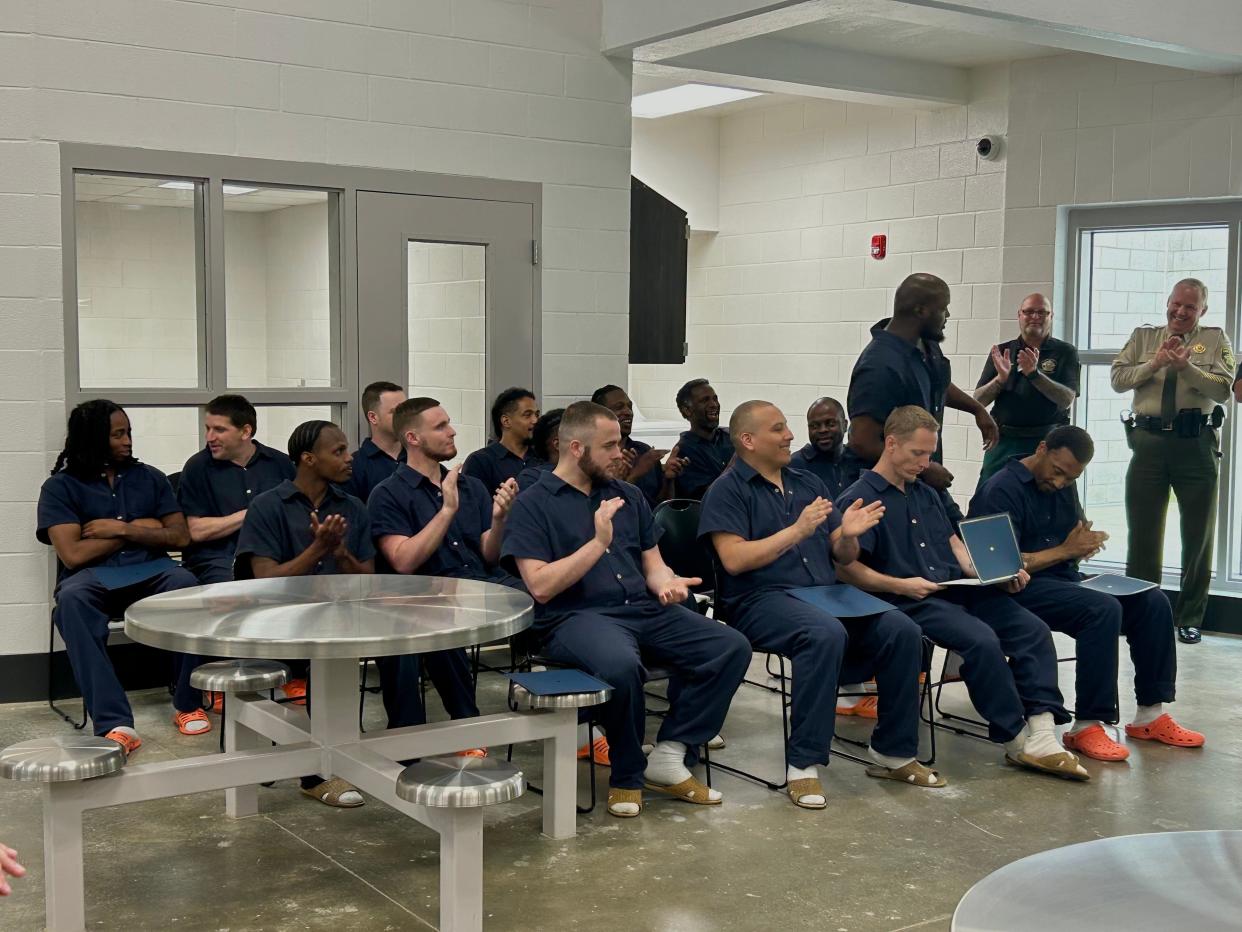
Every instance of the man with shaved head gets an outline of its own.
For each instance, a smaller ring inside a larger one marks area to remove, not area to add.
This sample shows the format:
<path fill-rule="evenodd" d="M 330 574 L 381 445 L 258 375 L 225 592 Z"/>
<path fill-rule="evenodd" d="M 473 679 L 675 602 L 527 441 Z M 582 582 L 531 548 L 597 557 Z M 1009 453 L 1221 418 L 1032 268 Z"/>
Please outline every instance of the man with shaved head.
<path fill-rule="evenodd" d="M 867 774 L 916 786 L 941 787 L 945 781 L 915 760 L 918 746 L 918 674 L 922 650 L 920 628 L 904 614 L 876 600 L 850 611 L 844 589 L 857 598 L 863 595 L 838 584 L 834 564 L 850 564 L 859 554 L 858 538 L 876 526 L 885 512 L 882 505 L 857 503 L 842 513 L 833 506 L 829 490 L 815 474 L 790 466 L 792 434 L 781 411 L 768 401 L 747 401 L 734 410 L 729 427 L 737 457 L 705 493 L 698 533 L 711 543 L 721 568 L 717 591 L 720 616 L 749 639 L 753 648 L 788 656 L 793 663 L 792 726 L 786 750 L 788 792 L 795 806 L 820 810 L 827 805 L 817 766 L 827 766 L 834 729 L 839 681 L 862 682 L 874 673 L 880 686 L 879 715 L 868 750 L 875 764 Z"/>
<path fill-rule="evenodd" d="M 830 397 L 821 397 L 812 403 L 806 414 L 809 442 L 791 456 L 791 466 L 813 473 L 824 483 L 831 497 L 835 498 L 844 487 L 841 461 L 848 422 L 840 402 Z"/>
<path fill-rule="evenodd" d="M 852 371 L 847 398 L 848 415 L 851 423 L 845 458 L 845 483 L 853 482 L 861 470 L 874 466 L 884 449 L 883 425 L 891 412 L 899 407 L 911 405 L 923 408 L 942 424 L 945 406 L 972 414 L 981 433 L 985 450 L 991 449 L 999 438 L 996 424 L 984 405 L 952 383 L 950 362 L 939 346 L 945 338 L 945 325 L 949 317 L 950 289 L 944 281 L 929 273 L 916 273 L 906 277 L 895 292 L 893 316 L 880 321 L 871 329 L 872 339 L 860 355 Z M 951 518 L 960 516 L 947 493 L 954 476 L 942 465 L 943 451 L 939 445 L 922 477 L 925 483 L 944 495 L 946 507 L 951 507 Z"/>
<path fill-rule="evenodd" d="M 566 407 L 559 427 L 559 454 L 555 470 L 545 472 L 516 499 L 502 546 L 502 561 L 519 573 L 535 603 L 533 630 L 548 658 L 588 671 L 613 687 L 611 699 L 597 709 L 610 745 L 611 773 L 607 812 L 623 819 L 640 814 L 643 788 L 699 805 L 719 805 L 721 793 L 704 785 L 687 769 L 697 758 L 697 749 L 720 731 L 732 697 L 749 664 L 751 652 L 744 636 L 681 605 L 701 579 L 679 577 L 666 565 L 658 549 L 652 512 L 641 490 L 615 477 L 624 460 L 618 417 L 606 407 L 583 400 Z M 646 717 L 643 687 L 646 663 L 671 669 L 671 706 L 660 725 L 654 748 L 645 758 L 642 748 Z"/>
<path fill-rule="evenodd" d="M 981 404 L 989 405 L 1000 432 L 1000 440 L 985 455 L 978 484 L 979 488 L 1012 458 L 1030 456 L 1045 436 L 1055 427 L 1069 424 L 1069 411 L 1078 393 L 1080 366 L 1076 347 L 1051 336 L 1053 314 L 1050 301 L 1039 292 L 1024 297 L 1018 309 L 1019 337 L 1004 344 L 993 346 L 973 395 Z"/>

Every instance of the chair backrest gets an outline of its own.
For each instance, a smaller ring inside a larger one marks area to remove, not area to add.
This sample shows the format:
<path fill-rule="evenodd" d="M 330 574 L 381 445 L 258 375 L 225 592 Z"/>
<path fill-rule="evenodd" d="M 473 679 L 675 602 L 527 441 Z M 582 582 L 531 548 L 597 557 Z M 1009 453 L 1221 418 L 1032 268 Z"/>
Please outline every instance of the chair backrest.
<path fill-rule="evenodd" d="M 698 529 L 702 503 L 696 500 L 684 499 L 672 499 L 659 504 L 654 513 L 655 526 L 661 531 L 658 545 L 665 563 L 681 577 L 701 577 L 704 581 L 695 591 L 708 591 L 713 588 L 714 574 L 710 548 L 698 539 Z"/>

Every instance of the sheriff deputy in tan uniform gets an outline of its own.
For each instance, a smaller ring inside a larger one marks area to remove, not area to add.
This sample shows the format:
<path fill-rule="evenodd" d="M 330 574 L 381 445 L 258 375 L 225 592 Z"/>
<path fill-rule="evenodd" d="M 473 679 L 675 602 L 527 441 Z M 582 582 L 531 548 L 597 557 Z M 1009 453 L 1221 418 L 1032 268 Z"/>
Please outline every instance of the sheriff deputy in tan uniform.
<path fill-rule="evenodd" d="M 1180 641 L 1197 644 L 1208 595 L 1212 558 L 1218 476 L 1218 431 L 1225 411 L 1219 406 L 1229 398 L 1234 375 L 1234 353 L 1223 329 L 1199 325 L 1208 307 L 1208 287 L 1199 279 L 1187 278 L 1176 283 L 1167 301 L 1167 324 L 1163 327 L 1143 326 L 1136 328 L 1111 366 L 1111 385 L 1115 392 L 1134 391 L 1131 416 L 1124 419 L 1132 455 L 1126 478 L 1125 498 L 1128 532 L 1127 575 L 1159 583 L 1170 487 L 1177 500 L 1181 521 L 1181 588 L 1174 614 Z"/>

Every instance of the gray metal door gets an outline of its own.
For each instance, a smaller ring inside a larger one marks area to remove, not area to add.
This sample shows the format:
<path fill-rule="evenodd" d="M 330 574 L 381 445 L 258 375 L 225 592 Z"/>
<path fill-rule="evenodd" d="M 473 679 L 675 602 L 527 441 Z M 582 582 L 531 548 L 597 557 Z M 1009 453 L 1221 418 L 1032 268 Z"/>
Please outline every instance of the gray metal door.
<path fill-rule="evenodd" d="M 540 393 L 540 331 L 536 299 L 534 206 L 524 203 L 358 191 L 357 197 L 359 385 L 383 379 L 405 385 L 410 393 L 431 395 L 441 400 L 459 428 L 458 446 L 463 455 L 486 441 L 488 407 L 496 392 L 516 384 Z"/>

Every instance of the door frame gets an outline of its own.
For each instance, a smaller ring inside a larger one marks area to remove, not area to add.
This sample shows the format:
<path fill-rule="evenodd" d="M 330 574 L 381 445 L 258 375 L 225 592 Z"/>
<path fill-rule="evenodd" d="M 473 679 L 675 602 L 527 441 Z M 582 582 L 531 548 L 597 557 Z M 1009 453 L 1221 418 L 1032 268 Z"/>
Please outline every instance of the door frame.
<path fill-rule="evenodd" d="M 77 290 L 75 171 L 196 178 L 206 182 L 201 243 L 203 281 L 200 331 L 206 355 L 206 371 L 198 388 L 108 390 L 118 404 L 165 407 L 201 406 L 226 389 L 224 360 L 214 349 L 223 350 L 225 315 L 223 202 L 223 180 L 255 182 L 262 186 L 315 188 L 335 192 L 335 238 L 329 248 L 337 286 L 332 296 L 339 324 L 332 343 L 339 348 L 339 384 L 325 388 L 253 388 L 233 385 L 256 404 L 334 404 L 344 411 L 342 427 L 351 440 L 359 440 L 361 414 L 358 381 L 362 348 L 358 346 L 357 191 L 526 203 L 533 209 L 532 251 L 537 256 L 542 235 L 542 184 L 423 172 L 64 142 L 60 143 L 62 296 L 66 410 L 101 392 L 80 389 Z M 542 397 L 541 376 L 542 274 L 536 261 L 533 274 L 534 390 Z"/>

